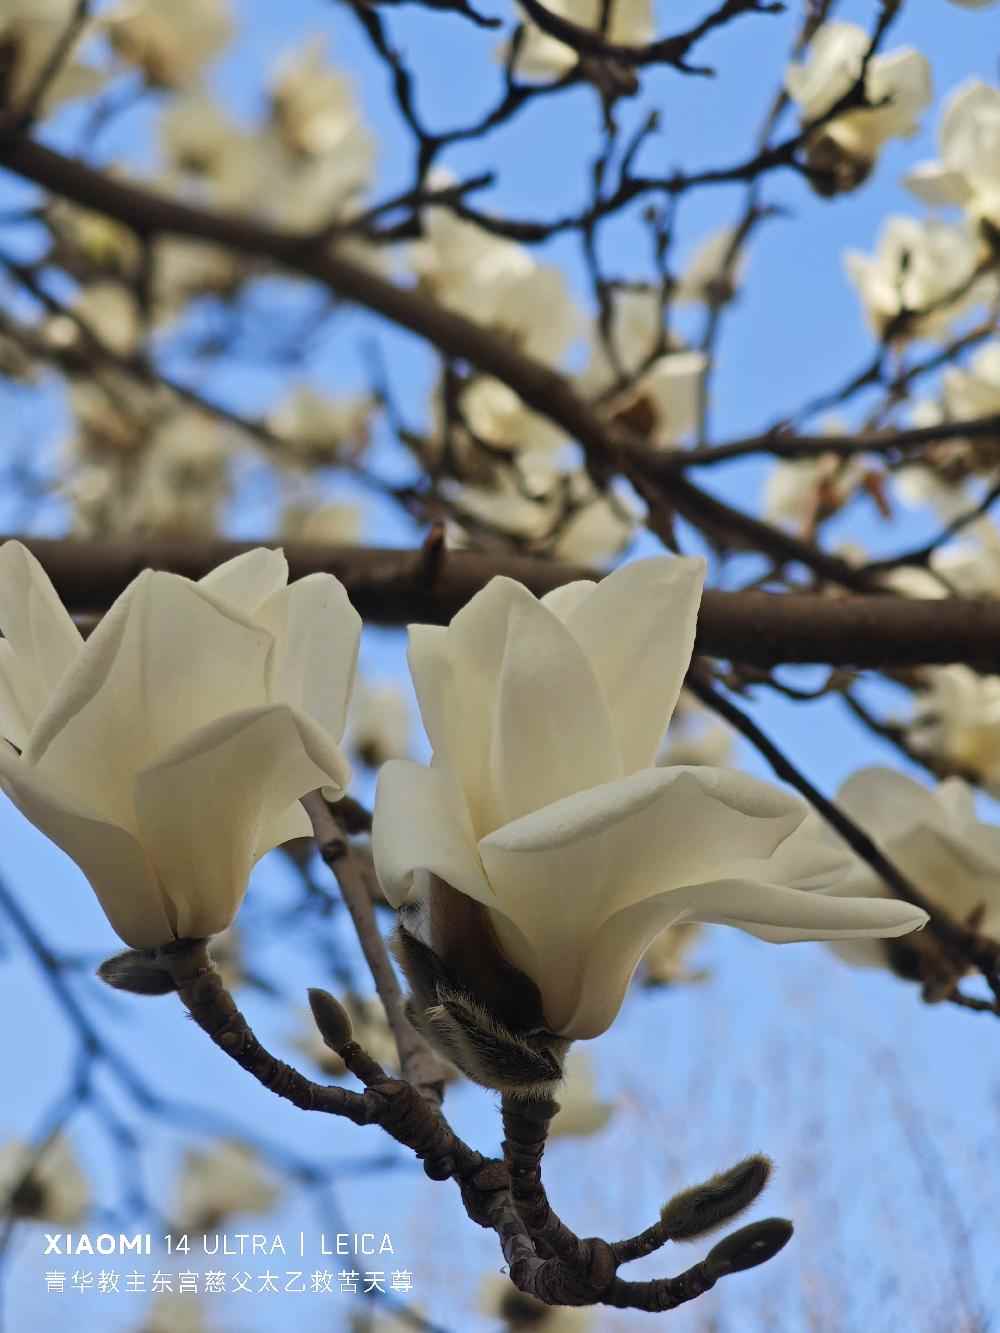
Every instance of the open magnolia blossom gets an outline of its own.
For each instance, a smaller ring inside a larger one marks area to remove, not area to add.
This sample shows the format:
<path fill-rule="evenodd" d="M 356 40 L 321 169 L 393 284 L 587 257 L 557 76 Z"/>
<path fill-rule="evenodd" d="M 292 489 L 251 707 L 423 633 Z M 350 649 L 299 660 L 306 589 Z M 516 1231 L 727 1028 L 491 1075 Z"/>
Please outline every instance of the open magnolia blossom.
<path fill-rule="evenodd" d="M 602 338 L 593 339 L 590 361 L 579 382 L 582 393 L 599 401 L 602 410 L 619 419 L 658 448 L 674 444 L 697 424 L 702 381 L 708 364 L 704 354 L 684 348 L 677 339 L 664 337 L 663 301 L 660 292 L 651 288 L 626 288 L 615 292 L 607 346 Z"/>
<path fill-rule="evenodd" d="M 897 338 L 931 336 L 945 330 L 959 315 L 996 292 L 995 278 L 975 276 L 979 259 L 979 242 L 971 227 L 932 219 L 920 220 L 894 215 L 884 222 L 874 256 L 853 250 L 844 252 L 844 266 L 848 277 L 857 289 L 871 330 L 880 339 L 891 325 Z"/>
<path fill-rule="evenodd" d="M 597 1036 L 612 1025 L 640 956 L 663 928 L 688 919 L 731 924 L 770 941 L 903 934 L 924 924 L 925 915 L 907 904 L 829 896 L 846 859 L 817 835 L 816 822 L 800 799 L 740 772 L 709 768 L 655 768 L 655 756 L 690 662 L 705 566 L 703 560 L 659 557 L 624 565 L 600 583 L 579 580 L 538 599 L 513 579 L 495 577 L 446 627 L 410 626 L 409 662 L 434 756 L 430 767 L 394 760 L 381 770 L 373 830 L 375 866 L 388 900 L 401 911 L 400 954 L 415 990 L 413 1013 L 435 1039 L 449 1020 L 461 1031 L 441 1038 L 452 1050 L 474 1026 L 523 1040 L 545 1044 L 550 1074 L 525 1091 L 553 1083 L 567 1041 Z M 470 1075 L 489 1085 L 490 1070 L 479 1066 Z"/>
<path fill-rule="evenodd" d="M 64 1135 L 57 1135 L 39 1156 L 36 1148 L 17 1139 L 0 1145 L 0 1217 L 7 1213 L 16 1218 L 47 1222 L 67 1226 L 76 1226 L 85 1218 L 90 1204 L 89 1187 L 69 1140 Z"/>
<path fill-rule="evenodd" d="M 707 235 L 693 252 L 672 293 L 672 301 L 685 304 L 702 303 L 720 306 L 731 300 L 739 288 L 745 273 L 747 258 L 745 250 L 737 246 L 737 228 L 723 227 Z"/>
<path fill-rule="evenodd" d="M 571 47 L 541 30 L 522 10 L 518 12 L 524 23 L 524 33 L 514 68 L 519 78 L 547 80 L 565 76 L 577 65 L 579 57 Z M 656 30 L 652 0 L 616 0 L 610 10 L 610 20 L 605 35 L 607 40 L 618 45 L 646 45 L 656 37 Z M 570 21 L 580 27 L 597 29 L 601 13 L 601 0 L 546 0 L 546 7 L 552 14 Z M 509 45 L 505 44 L 499 50 L 505 61 L 509 56 Z"/>
<path fill-rule="evenodd" d="M 870 465 L 860 458 L 843 459 L 832 452 L 808 458 L 778 462 L 768 474 L 765 486 L 763 509 L 765 517 L 771 522 L 783 524 L 807 532 L 813 531 L 817 522 L 842 508 L 863 485 L 870 472 Z"/>
<path fill-rule="evenodd" d="M 77 8 L 76 0 L 5 0 L 0 9 L 0 46 L 3 50 L 4 78 L 3 96 L 5 107 L 15 107 L 33 92 L 39 78 L 46 69 L 53 50 L 63 38 L 74 18 Z M 65 102 L 91 96 L 99 91 L 107 80 L 106 73 L 77 59 L 75 53 L 81 42 L 94 29 L 91 21 L 83 26 L 79 37 L 56 73 L 46 84 L 41 111 L 46 114 Z"/>
<path fill-rule="evenodd" d="M 468 544 L 467 532 L 472 533 L 480 526 L 530 544 L 533 549 L 550 551 L 560 561 L 600 567 L 620 553 L 634 533 L 638 517 L 633 501 L 615 492 L 599 493 L 583 469 L 564 471 L 554 468 L 550 454 L 519 455 L 519 466 L 499 470 L 489 486 L 443 482 L 442 491 L 452 502 L 457 525 L 449 535 L 449 544 L 460 546 Z"/>
<path fill-rule="evenodd" d="M 214 1229 L 227 1218 L 242 1213 L 268 1211 L 280 1196 L 280 1189 L 270 1174 L 265 1171 L 255 1151 L 239 1141 L 223 1141 L 211 1150 L 190 1150 L 186 1153 L 179 1181 L 173 1220 L 180 1231 L 206 1231 Z"/>
<path fill-rule="evenodd" d="M 908 727 L 908 738 L 917 751 L 935 756 L 956 767 L 976 774 L 993 796 L 1000 796 L 1000 676 L 981 675 L 965 665 L 954 664 L 925 670 L 914 716 Z"/>
<path fill-rule="evenodd" d="M 255 549 L 218 567 L 199 582 L 147 569 L 128 586 L 85 643 L 39 563 L 19 542 L 8 542 L 0 550 L 0 785 L 24 815 L 79 864 L 118 935 L 135 949 L 149 949 L 186 937 L 204 937 L 225 930 L 238 911 L 252 866 L 268 849 L 311 831 L 299 798 L 322 786 L 342 795 L 351 770 L 339 747 L 355 670 L 361 622 L 335 577 L 319 573 L 287 586 L 288 566 L 281 551 Z"/>
<path fill-rule="evenodd" d="M 981 928 L 988 937 L 1000 930 L 1000 829 L 977 819 L 972 789 L 959 778 L 948 778 L 932 790 L 904 775 L 888 768 L 873 767 L 860 770 L 842 785 L 836 801 L 865 830 L 927 897 L 957 920 L 966 920 L 978 909 L 984 909 Z M 871 940 L 834 942 L 833 949 L 848 961 L 865 966 L 887 966 L 890 956 L 884 944 Z M 835 892 L 884 897 L 888 892 L 882 880 L 864 863 L 855 858 L 854 869 Z"/>
<path fill-rule="evenodd" d="M 964 209 L 971 218 L 1000 226 L 1000 90 L 977 79 L 969 79 L 953 91 L 944 103 L 938 135 L 940 151 L 940 160 L 920 163 L 905 178 L 904 183 L 920 198 L 933 206 L 956 205 Z"/>
<path fill-rule="evenodd" d="M 199 78 L 204 67 L 218 56 L 233 36 L 234 26 L 228 0 L 172 0 L 168 10 L 157 0 L 121 0 L 102 19 L 110 41 L 120 58 L 140 71 L 149 84 L 162 89 L 178 89 L 192 84 Z"/>
<path fill-rule="evenodd" d="M 421 211 L 422 238 L 408 247 L 408 261 L 423 288 L 444 305 L 506 335 L 526 353 L 553 365 L 560 360 L 576 333 L 582 317 L 571 296 L 562 272 L 556 267 L 539 263 L 524 246 L 492 235 L 444 207 L 430 205 Z M 450 175 L 436 170 L 428 180 L 432 188 L 442 188 L 454 183 Z"/>
<path fill-rule="evenodd" d="M 851 189 L 862 183 L 870 172 L 884 143 L 894 137 L 910 137 L 917 131 L 919 116 L 932 101 L 931 69 L 925 57 L 913 48 L 908 47 L 871 58 L 866 69 L 864 91 L 868 106 L 846 111 L 826 122 L 815 134 L 809 150 L 810 164 L 831 178 L 829 184 L 821 182 L 816 186 L 824 193 Z M 807 61 L 789 66 L 786 75 L 786 90 L 799 108 L 803 124 L 810 124 L 826 114 L 852 89 L 860 76 L 871 38 L 862 27 L 845 21 L 822 24 L 810 42 Z"/>

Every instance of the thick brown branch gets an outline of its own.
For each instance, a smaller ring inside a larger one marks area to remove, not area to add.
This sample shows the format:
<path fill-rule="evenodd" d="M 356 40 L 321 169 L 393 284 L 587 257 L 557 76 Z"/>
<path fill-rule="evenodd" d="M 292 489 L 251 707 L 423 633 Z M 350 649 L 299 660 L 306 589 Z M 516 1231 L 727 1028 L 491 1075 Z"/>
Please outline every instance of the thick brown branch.
<path fill-rule="evenodd" d="M 986 672 L 1000 673 L 1000 601 L 956 598 L 917 600 L 885 596 L 828 597 L 819 595 L 708 591 L 704 595 L 698 630 L 698 652 L 763 667 L 784 663 L 822 663 L 834 666 L 886 668 L 964 662 Z M 374 624 L 401 625 L 412 622 L 445 623 L 497 574 L 515 578 L 539 596 L 573 580 L 602 577 L 594 570 L 526 557 L 449 552 L 430 582 L 422 551 L 286 544 L 292 579 L 325 570 L 341 578 L 361 616 Z M 258 544 L 209 538 L 201 542 L 157 539 L 102 542 L 19 537 L 38 557 L 70 611 L 83 615 L 103 612 L 135 576 L 149 566 L 199 579 L 218 564 Z"/>

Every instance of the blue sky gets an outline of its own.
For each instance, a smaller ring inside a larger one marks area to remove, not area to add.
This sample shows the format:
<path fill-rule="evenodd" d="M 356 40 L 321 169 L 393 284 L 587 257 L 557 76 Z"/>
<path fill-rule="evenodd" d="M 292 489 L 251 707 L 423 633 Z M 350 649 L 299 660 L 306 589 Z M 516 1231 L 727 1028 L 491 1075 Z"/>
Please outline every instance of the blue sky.
<path fill-rule="evenodd" d="M 768 947 L 729 930 L 707 935 L 697 958 L 710 972 L 702 986 L 632 997 L 613 1031 L 591 1046 L 604 1094 L 621 1100 L 617 1116 L 599 1139 L 553 1146 L 548 1173 L 556 1207 L 580 1233 L 617 1237 L 649 1225 L 664 1197 L 757 1149 L 773 1155 L 779 1168 L 764 1211 L 795 1218 L 798 1237 L 767 1269 L 732 1280 L 670 1320 L 676 1332 L 867 1333 L 903 1328 L 925 1333 L 982 1326 L 961 1319 L 1000 1303 L 996 1224 L 983 1202 L 995 1193 L 992 1133 L 1000 1103 L 995 1021 L 953 1009 L 922 1007 L 913 989 L 887 977 L 851 971 L 818 945 Z M 910 163 L 934 155 L 934 113 L 913 142 L 890 144 L 871 183 L 852 196 L 822 203 L 791 173 L 774 176 L 765 197 L 789 213 L 760 230 L 741 297 L 724 330 L 713 415 L 720 439 L 759 429 L 861 366 L 873 351 L 840 261 L 844 248 L 870 249 L 888 212 L 922 213 L 898 182 Z M 232 1125 L 299 1160 L 345 1168 L 393 1149 L 376 1134 L 296 1113 L 225 1065 L 170 1001 L 111 996 L 82 968 L 71 991 L 152 1089 L 205 1113 L 141 1119 L 114 1077 L 99 1075 L 100 1094 L 140 1136 L 146 1194 L 167 1210 L 171 1168 L 192 1131 Z M 390 1231 L 399 1265 L 414 1271 L 414 1301 L 449 1327 L 485 1333 L 498 1324 L 472 1315 L 482 1274 L 501 1268 L 494 1240 L 465 1221 L 451 1188 L 431 1185 L 399 1153 L 400 1172 L 345 1174 L 317 1196 L 293 1188 L 277 1213 L 241 1231 Z M 750 16 L 713 36 L 700 53 L 719 69 L 713 81 L 656 72 L 622 120 L 636 124 L 652 105 L 663 108 L 662 129 L 641 162 L 647 170 L 731 162 L 746 155 L 752 132 L 779 79 L 797 10 L 782 18 Z M 351 71 L 380 146 L 378 198 L 409 182 L 411 143 L 399 130 L 384 76 L 343 7 L 318 0 L 242 1 L 239 41 L 212 77 L 219 94 L 249 121 L 258 113 L 261 77 L 280 48 L 305 32 L 328 32 L 333 60 Z M 584 199 L 597 119 L 592 99 L 581 92 L 533 108 L 508 132 L 443 158 L 458 174 L 495 167 L 500 182 L 476 202 L 497 211 L 548 216 Z M 7 1050 L 0 1133 L 35 1133 L 70 1079 L 73 1044 L 52 995 L 0 916 L 0 1024 Z M 349 946 L 338 914 L 314 927 L 290 916 L 298 888 L 277 853 L 256 871 L 244 914 L 254 959 L 280 996 L 246 993 L 244 1008 L 266 1042 L 290 1055 L 287 1000 L 303 1001 L 305 984 L 333 985 L 329 952 Z M 115 951 L 116 941 L 75 867 L 4 803 L 0 807 L 0 875 L 54 948 L 91 959 Z M 393 35 L 420 77 L 422 114 L 435 127 L 471 119 L 494 98 L 493 36 L 448 15 L 385 10 Z M 768 696 L 755 700 L 754 713 L 827 793 L 860 765 L 897 759 L 847 726 L 834 702 L 798 705 Z M 308 362 L 308 378 L 330 390 L 363 384 L 363 341 L 375 334 L 399 398 L 419 421 L 434 370 L 420 345 L 355 311 L 339 316 Z M 966 76 L 996 77 L 997 14 L 967 12 L 942 0 L 910 0 L 889 45 L 915 44 L 932 58 L 937 101 Z M 60 1330 L 69 1324 L 115 1333 L 136 1323 L 141 1299 L 45 1295 L 39 1229 L 16 1236 L 4 1327 Z M 216 1306 L 219 1328 L 252 1332 L 294 1319 L 304 1333 L 341 1327 L 348 1298 L 262 1297 L 241 1306 L 235 1297 Z M 6 392 L 9 429 L 51 456 L 65 421 L 58 396 Z M 103 1200 L 122 1202 L 115 1142 L 88 1111 L 71 1122 L 71 1134 Z M 742 191 L 725 186 L 687 199 L 677 214 L 680 258 L 709 230 L 740 215 Z M 282 376 L 235 364 L 212 371 L 211 392 L 249 414 L 272 402 Z M 886 533 L 860 501 L 837 526 L 878 551 L 910 545 L 933 526 L 925 516 L 906 514 Z M 488 1094 L 466 1085 L 448 1097 L 456 1128 L 485 1152 L 497 1149 L 500 1128 Z M 152 110 L 140 107 L 107 136 L 102 155 L 149 163 Z M 645 247 L 634 223 L 608 229 L 608 267 L 626 276 L 647 276 Z M 229 523 L 233 534 L 268 536 L 269 498 L 251 476 Z M 747 462 L 710 478 L 721 493 L 748 508 L 758 495 L 768 465 Z M 367 632 L 364 665 L 384 676 L 402 673 L 402 633 Z M 419 534 L 386 505 L 371 503 L 366 537 L 376 542 L 408 545 Z M 582 299 L 586 292 L 577 244 L 564 238 L 543 248 L 546 259 L 564 266 Z M 683 1270 L 703 1252 L 691 1246 L 637 1265 L 636 1276 Z M 658 4 L 663 29 L 680 29 L 706 11 L 703 1 Z M 23 185 L 0 177 L 0 210 L 28 197 Z M 648 1319 L 600 1314 L 598 1328 L 648 1327 Z M 841 4 L 840 16 L 870 24 L 876 5 Z M 58 531 L 65 518 L 54 505 L 37 514 L 39 530 Z M 378 438 L 378 463 L 398 467 L 391 440 Z M 73 131 L 73 113 L 49 129 L 55 142 Z M 954 1262 L 954 1237 L 969 1231 L 964 1264 Z M 510 0 L 482 0 L 484 8 L 510 18 Z M 0 512 L 7 525 L 18 523 L 16 502 L 6 499 Z M 328 477 L 330 495 L 352 494 L 351 483 Z M 11 250 L 32 240 L 12 233 L 0 239 Z M 766 767 L 744 750 L 740 760 L 756 774 Z"/>

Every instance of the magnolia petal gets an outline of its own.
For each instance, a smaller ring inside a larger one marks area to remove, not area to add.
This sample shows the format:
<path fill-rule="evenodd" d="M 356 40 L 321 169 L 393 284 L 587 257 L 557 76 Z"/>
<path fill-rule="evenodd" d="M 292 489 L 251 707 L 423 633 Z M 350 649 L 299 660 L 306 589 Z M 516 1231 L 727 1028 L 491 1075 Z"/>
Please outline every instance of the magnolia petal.
<path fill-rule="evenodd" d="M 143 851 L 131 834 L 80 804 L 57 784 L 45 780 L 6 747 L 0 747 L 0 784 L 15 805 L 30 822 L 74 860 L 88 880 L 114 930 L 132 948 L 151 948 L 173 940 L 174 932 L 166 914 L 159 886 Z"/>
<path fill-rule="evenodd" d="M 93 806 L 133 832 L 132 781 L 135 774 L 185 737 L 218 718 L 267 701 L 273 635 L 207 597 L 198 586 L 176 575 L 146 571 L 122 594 L 98 626 L 63 679 L 36 727 L 24 757 L 43 771 L 62 776 L 86 773 Z"/>
<path fill-rule="evenodd" d="M 258 547 L 233 558 L 216 567 L 199 581 L 199 586 L 220 602 L 251 617 L 270 598 L 287 585 L 288 577 L 288 566 L 283 550 Z"/>
<path fill-rule="evenodd" d="M 568 618 L 567 625 L 587 656 L 602 688 L 618 742 L 625 774 L 650 766 L 677 701 L 691 657 L 706 565 L 702 558 L 656 557 L 623 566 L 601 582 Z"/>
<path fill-rule="evenodd" d="M 494 832 L 480 843 L 481 859 L 494 892 L 494 926 L 510 959 L 541 986 L 548 1021 L 559 1029 L 579 1004 L 584 961 L 609 917 L 643 898 L 736 874 L 766 878 L 772 858 L 789 877 L 806 870 L 793 853 L 780 862 L 781 849 L 808 816 L 802 802 L 763 782 L 727 769 L 650 769 L 558 801 Z M 836 867 L 843 863 L 842 854 L 824 852 Z M 517 935 L 507 927 L 504 917 L 517 925 Z M 531 942 L 530 953 L 520 943 L 521 938 Z"/>
<path fill-rule="evenodd" d="M 592 594 L 597 584 L 592 580 L 576 580 L 551 590 L 540 599 L 542 604 L 565 624 L 575 610 Z"/>
<path fill-rule="evenodd" d="M 463 893 L 483 903 L 493 904 L 494 896 L 480 862 L 468 817 L 452 777 L 444 767 L 425 767 L 406 760 L 391 760 L 384 764 L 379 772 L 372 832 L 372 849 L 377 876 L 388 901 L 398 909 L 407 899 L 415 885 L 416 871 L 431 872 Z"/>
<path fill-rule="evenodd" d="M 952 170 L 936 162 L 920 163 L 903 177 L 903 185 L 924 202 L 932 206 L 962 205 L 969 201 L 973 193 L 963 173 Z"/>
<path fill-rule="evenodd" d="M 644 951 L 662 929 L 685 919 L 735 926 L 770 942 L 900 936 L 926 924 L 927 915 L 906 903 L 877 899 L 831 897 L 758 881 L 720 880 L 652 896 L 623 910 L 604 924 L 584 965 L 577 1007 L 558 1031 L 569 1038 L 584 1039 L 599 1035 L 610 1026 L 622 1004 L 629 982 Z"/>
<path fill-rule="evenodd" d="M 158 873 L 178 937 L 201 937 L 220 932 L 230 924 L 241 902 L 254 858 L 260 851 L 259 830 L 274 824 L 292 802 L 326 784 L 342 787 L 348 770 L 344 758 L 322 730 L 307 717 L 283 703 L 242 710 L 217 719 L 187 737 L 135 779 L 135 804 L 142 842 Z"/>
<path fill-rule="evenodd" d="M 298 799 L 272 820 L 263 825 L 259 831 L 252 859 L 254 864 L 269 851 L 295 839 L 313 836 L 313 829 L 309 817 Z"/>
<path fill-rule="evenodd" d="M 837 793 L 837 804 L 883 844 L 905 834 L 916 825 L 926 821 L 937 822 L 937 804 L 931 791 L 913 779 L 895 770 L 873 766 L 861 770 L 846 780 Z"/>
<path fill-rule="evenodd" d="M 571 794 L 606 783 L 621 774 L 612 726 L 601 690 L 577 639 L 555 615 L 533 597 L 511 607 L 508 636 L 498 684 L 492 764 L 500 820 L 509 822 Z"/>
<path fill-rule="evenodd" d="M 501 822 L 491 760 L 497 686 L 514 606 L 538 606 L 535 598 L 522 584 L 505 577 L 495 577 L 456 614 L 445 633 L 449 666 L 437 697 L 447 719 L 447 748 L 442 752 L 437 750 L 437 736 L 429 732 L 436 749 L 460 779 L 474 829 L 485 833 Z M 426 700 L 431 694 L 426 682 L 431 669 L 429 657 L 416 682 L 423 714 Z M 422 654 L 430 641 L 424 634 Z"/>
<path fill-rule="evenodd" d="M 29 733 L 59 681 L 80 652 L 84 641 L 55 591 L 40 562 L 19 542 L 9 541 L 0 546 L 0 627 L 4 641 L 0 645 L 0 730 L 23 751 Z"/>
<path fill-rule="evenodd" d="M 362 620 L 350 602 L 342 583 L 331 574 L 317 573 L 280 589 L 257 611 L 256 620 L 272 631 L 281 649 L 275 667 L 275 697 L 301 709 L 322 726 L 336 742 L 344 733 L 348 705 L 355 678 Z"/>

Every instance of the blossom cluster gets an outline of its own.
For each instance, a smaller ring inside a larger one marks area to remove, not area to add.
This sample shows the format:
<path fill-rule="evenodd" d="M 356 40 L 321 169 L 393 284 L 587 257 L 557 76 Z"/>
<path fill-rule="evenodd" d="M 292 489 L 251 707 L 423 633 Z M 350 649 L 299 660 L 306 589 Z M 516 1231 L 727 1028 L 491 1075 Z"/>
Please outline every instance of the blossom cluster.
<path fill-rule="evenodd" d="M 660 740 L 678 700 L 693 645 L 705 565 L 699 559 L 657 557 L 624 566 L 600 583 L 574 582 L 538 599 L 516 581 L 495 577 L 446 627 L 411 626 L 409 663 L 434 757 L 429 767 L 394 758 L 381 766 L 373 832 L 375 866 L 387 897 L 401 911 L 399 953 L 414 989 L 412 1019 L 465 1073 L 495 1085 L 495 1062 L 470 1057 L 477 1022 L 525 1056 L 509 1082 L 552 1083 L 569 1040 L 596 1036 L 612 1024 L 640 957 L 663 930 L 689 920 L 729 923 L 769 940 L 897 935 L 922 924 L 923 914 L 903 902 L 844 896 L 835 891 L 846 857 L 823 841 L 814 816 L 796 797 L 729 768 L 655 765 Z M 198 582 L 148 570 L 133 581 L 85 642 L 39 564 L 23 546 L 11 541 L 0 550 L 0 721 L 7 744 L 0 752 L 0 783 L 21 811 L 78 863 L 121 939 L 139 951 L 223 932 L 237 914 L 253 863 L 270 848 L 310 833 L 300 798 L 320 787 L 333 800 L 345 792 L 351 771 L 340 745 L 355 677 L 360 621 L 337 579 L 320 573 L 287 585 L 288 567 L 279 551 L 259 549 L 233 559 Z"/>

